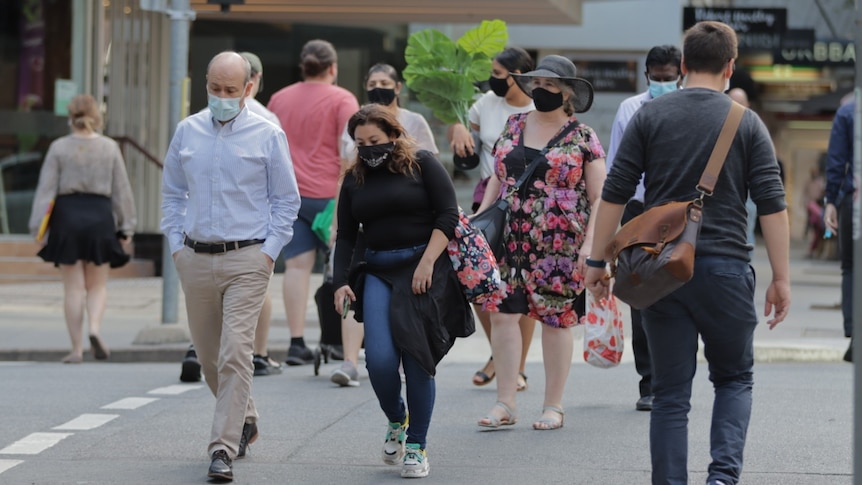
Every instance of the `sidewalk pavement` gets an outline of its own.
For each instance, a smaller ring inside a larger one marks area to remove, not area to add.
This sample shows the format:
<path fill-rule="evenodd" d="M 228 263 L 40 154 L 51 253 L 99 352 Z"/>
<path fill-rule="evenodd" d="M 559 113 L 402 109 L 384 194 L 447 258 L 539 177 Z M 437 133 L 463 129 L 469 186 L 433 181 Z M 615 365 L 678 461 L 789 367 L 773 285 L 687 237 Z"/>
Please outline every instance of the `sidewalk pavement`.
<path fill-rule="evenodd" d="M 788 319 L 770 331 L 763 318 L 755 333 L 755 355 L 758 362 L 797 361 L 839 362 L 850 341 L 844 338 L 840 308 L 840 271 L 838 261 L 806 260 L 804 246 L 799 243 L 791 248 L 792 305 Z M 107 309 L 104 316 L 101 335 L 111 350 L 111 362 L 165 361 L 180 362 L 189 344 L 184 297 L 179 295 L 179 323 L 162 325 L 162 278 L 109 280 Z M 57 361 L 68 353 L 70 346 L 63 317 L 62 283 L 58 282 L 0 284 L 0 326 L 3 336 L 0 340 L 0 360 Z M 285 357 L 291 336 L 286 323 L 282 292 L 282 274 L 275 274 L 269 287 L 273 308 L 269 345 L 270 354 L 279 361 Z M 471 337 L 458 340 L 446 360 L 452 362 L 484 363 L 490 354 L 489 342 L 477 322 L 477 332 Z M 756 296 L 758 311 L 763 312 L 765 292 L 772 274 L 763 244 L 755 249 L 752 265 L 758 276 Z M 322 281 L 321 274 L 313 274 L 311 281 L 307 310 L 305 339 L 309 347 L 316 347 L 320 332 L 313 294 Z M 537 331 L 527 359 L 532 362 L 541 362 L 541 332 Z M 574 331 L 575 344 L 574 363 L 581 363 L 582 330 L 577 326 Z M 626 322 L 626 337 L 630 336 L 629 313 L 623 304 L 623 312 Z M 632 361 L 631 345 L 627 341 L 624 361 Z M 85 351 L 85 361 L 93 357 Z"/>

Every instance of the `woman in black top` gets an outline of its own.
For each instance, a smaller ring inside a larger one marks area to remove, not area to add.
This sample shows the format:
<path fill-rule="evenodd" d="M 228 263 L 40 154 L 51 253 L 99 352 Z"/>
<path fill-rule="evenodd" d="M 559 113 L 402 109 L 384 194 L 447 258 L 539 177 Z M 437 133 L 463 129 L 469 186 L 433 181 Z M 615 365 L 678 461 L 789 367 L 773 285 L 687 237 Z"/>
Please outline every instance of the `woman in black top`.
<path fill-rule="evenodd" d="M 382 455 L 386 464 L 402 464 L 402 477 L 425 477 L 429 471 L 425 440 L 435 397 L 434 367 L 450 349 L 455 337 L 469 336 L 474 329 L 472 312 L 463 294 L 445 249 L 454 232 L 459 217 L 454 188 L 447 172 L 430 152 L 415 149 L 415 145 L 393 114 L 380 105 L 367 105 L 348 121 L 348 132 L 357 144 L 358 160 L 345 174 L 338 200 L 338 229 L 333 272 L 336 308 L 343 314 L 348 298 L 357 308 L 357 320 L 365 322 L 366 365 L 372 386 L 389 423 Z M 363 275 L 348 282 L 348 270 L 360 223 L 367 246 Z M 401 396 L 400 363 L 404 369 L 408 397 L 406 408 Z"/>

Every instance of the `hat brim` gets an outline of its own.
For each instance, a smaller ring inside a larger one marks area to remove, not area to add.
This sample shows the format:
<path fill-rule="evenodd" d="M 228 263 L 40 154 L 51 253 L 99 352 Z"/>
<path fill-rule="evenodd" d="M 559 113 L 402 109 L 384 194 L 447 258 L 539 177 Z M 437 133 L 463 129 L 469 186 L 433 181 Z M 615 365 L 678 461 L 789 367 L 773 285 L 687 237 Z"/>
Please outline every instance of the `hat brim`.
<path fill-rule="evenodd" d="M 531 83 L 534 77 L 541 77 L 557 79 L 569 85 L 574 90 L 574 112 L 581 113 L 588 111 L 593 103 L 594 95 L 594 91 L 592 85 L 585 79 L 574 77 L 562 77 L 552 71 L 545 69 L 539 69 L 523 74 L 509 73 L 513 78 L 521 90 L 528 96 L 532 98 L 532 90 Z"/>

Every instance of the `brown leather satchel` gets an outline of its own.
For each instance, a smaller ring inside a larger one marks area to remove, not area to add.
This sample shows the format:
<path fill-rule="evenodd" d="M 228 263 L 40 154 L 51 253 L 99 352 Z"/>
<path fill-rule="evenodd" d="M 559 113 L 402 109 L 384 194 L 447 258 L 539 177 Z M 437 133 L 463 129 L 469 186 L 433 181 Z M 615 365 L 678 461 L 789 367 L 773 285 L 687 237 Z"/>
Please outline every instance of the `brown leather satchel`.
<path fill-rule="evenodd" d="M 705 169 L 696 188 L 701 195 L 692 201 L 672 202 L 651 208 L 621 227 L 606 248 L 606 257 L 611 263 L 611 275 L 615 278 L 613 294 L 636 310 L 646 308 L 688 282 L 693 277 L 696 244 L 702 223 L 704 197 L 711 195 L 745 109 L 737 102 L 733 102 Z"/>

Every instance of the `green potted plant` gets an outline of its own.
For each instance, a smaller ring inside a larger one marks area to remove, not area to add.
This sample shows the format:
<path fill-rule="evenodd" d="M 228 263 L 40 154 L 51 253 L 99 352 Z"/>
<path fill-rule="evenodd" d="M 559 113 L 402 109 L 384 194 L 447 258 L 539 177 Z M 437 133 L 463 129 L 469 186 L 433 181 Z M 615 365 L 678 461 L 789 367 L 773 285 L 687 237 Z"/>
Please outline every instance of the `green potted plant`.
<path fill-rule="evenodd" d="M 431 110 L 434 116 L 446 124 L 460 123 L 469 128 L 470 124 L 468 116 L 469 109 L 480 92 L 475 83 L 488 79 L 493 58 L 505 48 L 508 38 L 505 21 L 497 20 L 486 20 L 476 27 L 465 32 L 457 41 L 453 41 L 439 30 L 429 29 L 418 31 L 410 35 L 405 52 L 406 67 L 402 73 L 408 87 L 415 93 L 418 100 Z M 476 160 L 456 160 L 456 166 L 476 167 L 479 157 L 477 152 L 472 155 Z"/>

